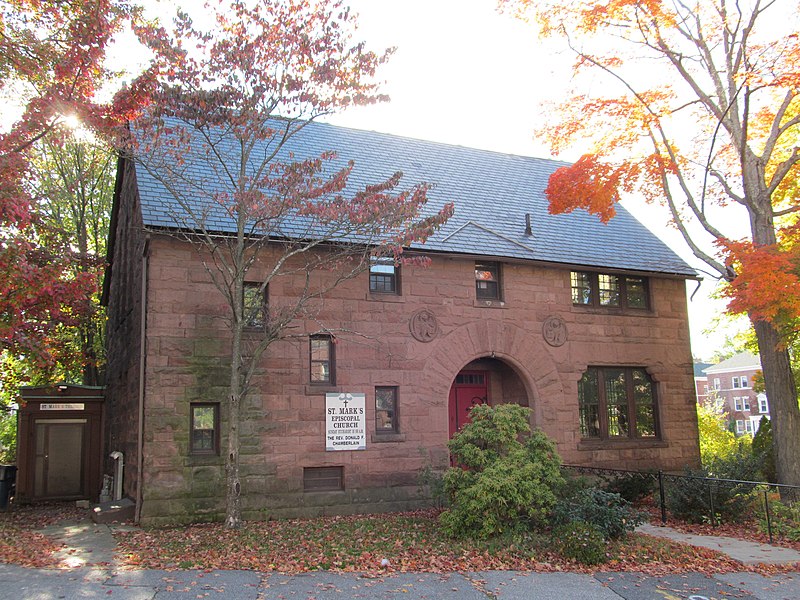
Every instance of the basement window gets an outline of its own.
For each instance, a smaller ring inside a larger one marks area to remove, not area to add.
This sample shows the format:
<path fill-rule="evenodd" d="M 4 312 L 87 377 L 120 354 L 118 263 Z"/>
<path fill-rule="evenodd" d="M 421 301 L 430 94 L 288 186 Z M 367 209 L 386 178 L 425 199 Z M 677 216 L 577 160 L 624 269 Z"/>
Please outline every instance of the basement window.
<path fill-rule="evenodd" d="M 343 466 L 334 466 L 332 467 L 307 467 L 303 469 L 303 492 L 338 491 L 344 490 Z"/>

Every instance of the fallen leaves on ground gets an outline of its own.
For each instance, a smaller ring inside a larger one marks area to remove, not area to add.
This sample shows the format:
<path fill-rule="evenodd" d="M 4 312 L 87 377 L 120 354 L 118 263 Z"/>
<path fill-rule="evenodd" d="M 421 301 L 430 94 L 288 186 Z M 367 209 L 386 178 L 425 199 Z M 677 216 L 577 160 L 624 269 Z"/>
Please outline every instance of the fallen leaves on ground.
<path fill-rule="evenodd" d="M 38 568 L 59 566 L 60 559 L 55 557 L 55 553 L 63 548 L 63 544 L 54 541 L 50 538 L 35 531 L 50 525 L 68 520 L 87 519 L 87 509 L 77 509 L 74 504 L 60 503 L 17 507 L 0 513 L 0 562 Z"/>
<path fill-rule="evenodd" d="M 127 533 L 119 540 L 121 560 L 129 565 L 144 568 L 250 569 L 262 571 L 277 571 L 291 574 L 319 570 L 352 571 L 375 575 L 387 572 L 438 572 L 504 570 L 593 572 L 599 568 L 588 568 L 564 559 L 551 549 L 552 544 L 547 534 L 533 534 L 523 539 L 486 542 L 454 540 L 439 531 L 436 511 L 418 511 L 407 513 L 260 522 L 248 522 L 239 530 L 228 530 L 218 523 L 185 527 L 141 530 Z M 609 544 L 609 553 L 613 558 L 599 569 L 644 571 L 654 574 L 692 571 L 711 572 L 741 571 L 742 565 L 716 552 L 640 535 L 631 535 L 626 540 Z"/>
<path fill-rule="evenodd" d="M 371 577 L 393 572 L 460 572 L 494 570 L 591 573 L 598 571 L 626 571 L 657 575 L 687 572 L 719 573 L 749 570 L 765 574 L 796 570 L 797 566 L 775 567 L 747 567 L 717 552 L 640 534 L 634 534 L 608 545 L 609 561 L 596 567 L 587 567 L 562 558 L 555 550 L 547 532 L 533 533 L 523 538 L 482 541 L 453 540 L 439 530 L 437 510 L 401 513 L 258 522 L 246 522 L 239 530 L 227 530 L 220 524 L 202 524 L 182 527 L 127 530 L 118 535 L 118 565 L 134 568 L 169 569 L 244 569 L 292 574 L 320 570 L 359 572 Z M 63 566 L 54 555 L 65 547 L 36 531 L 51 524 L 90 518 L 88 511 L 67 503 L 16 508 L 0 515 L 0 562 L 36 567 Z M 721 534 L 723 530 L 717 529 L 704 534 Z M 693 528 L 680 524 L 686 531 Z"/>

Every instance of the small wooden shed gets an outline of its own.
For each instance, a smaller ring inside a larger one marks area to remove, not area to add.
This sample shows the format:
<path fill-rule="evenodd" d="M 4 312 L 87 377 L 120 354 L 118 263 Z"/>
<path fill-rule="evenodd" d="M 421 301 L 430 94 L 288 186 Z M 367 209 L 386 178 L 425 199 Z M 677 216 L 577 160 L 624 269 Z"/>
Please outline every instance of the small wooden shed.
<path fill-rule="evenodd" d="M 87 499 L 96 501 L 99 496 L 102 478 L 104 400 L 102 387 L 85 386 L 66 384 L 55 384 L 51 386 L 21 388 L 18 418 L 18 447 L 16 501 L 21 503 L 34 501 Z"/>

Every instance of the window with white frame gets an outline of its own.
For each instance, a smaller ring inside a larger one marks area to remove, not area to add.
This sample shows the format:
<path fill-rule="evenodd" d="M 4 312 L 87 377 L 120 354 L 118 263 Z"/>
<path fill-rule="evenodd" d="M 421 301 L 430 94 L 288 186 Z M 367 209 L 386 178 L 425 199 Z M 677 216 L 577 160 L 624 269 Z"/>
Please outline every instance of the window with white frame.
<path fill-rule="evenodd" d="M 732 378 L 732 388 L 735 389 L 739 389 L 740 387 L 740 380 L 738 376 L 736 376 Z"/>
<path fill-rule="evenodd" d="M 720 390 L 721 386 L 721 383 L 719 378 L 714 378 L 713 383 L 713 389 L 716 390 Z"/>
<path fill-rule="evenodd" d="M 749 386 L 748 380 L 747 376 L 741 376 L 740 379 L 741 387 L 744 388 L 748 388 Z"/>
<path fill-rule="evenodd" d="M 744 421 L 742 420 L 736 420 L 736 431 L 739 435 L 740 434 L 744 433 Z"/>
<path fill-rule="evenodd" d="M 742 411 L 743 410 L 742 405 L 742 398 L 740 397 L 735 397 L 733 398 L 734 402 L 734 410 L 738 411 Z"/>
<path fill-rule="evenodd" d="M 750 398 L 748 397 L 744 397 L 742 398 L 743 402 L 743 410 L 746 411 L 750 411 L 751 407 L 750 406 Z"/>
<path fill-rule="evenodd" d="M 759 397 L 758 399 L 759 411 L 761 413 L 768 413 L 769 411 L 768 402 L 766 397 Z"/>
<path fill-rule="evenodd" d="M 750 419 L 744 421 L 745 429 L 746 433 L 752 434 L 753 432 L 753 423 Z"/>

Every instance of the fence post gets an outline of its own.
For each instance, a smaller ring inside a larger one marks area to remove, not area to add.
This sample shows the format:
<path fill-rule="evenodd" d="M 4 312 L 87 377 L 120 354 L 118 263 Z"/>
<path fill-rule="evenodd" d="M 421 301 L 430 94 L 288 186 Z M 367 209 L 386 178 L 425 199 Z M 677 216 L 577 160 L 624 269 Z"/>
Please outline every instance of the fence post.
<path fill-rule="evenodd" d="M 716 523 L 714 506 L 713 489 L 713 482 L 710 480 L 708 480 L 709 488 L 710 510 L 710 515 L 712 527 L 716 527 Z"/>
<path fill-rule="evenodd" d="M 661 512 L 661 518 L 662 524 L 666 524 L 667 520 L 666 512 L 665 499 L 664 482 L 663 471 L 659 469 L 658 474 L 659 489 Z"/>
<path fill-rule="evenodd" d="M 770 543 L 773 543 L 773 537 L 771 525 L 771 517 L 769 503 L 768 494 L 769 488 L 767 487 L 764 492 L 765 509 L 767 524 L 769 539 Z"/>

